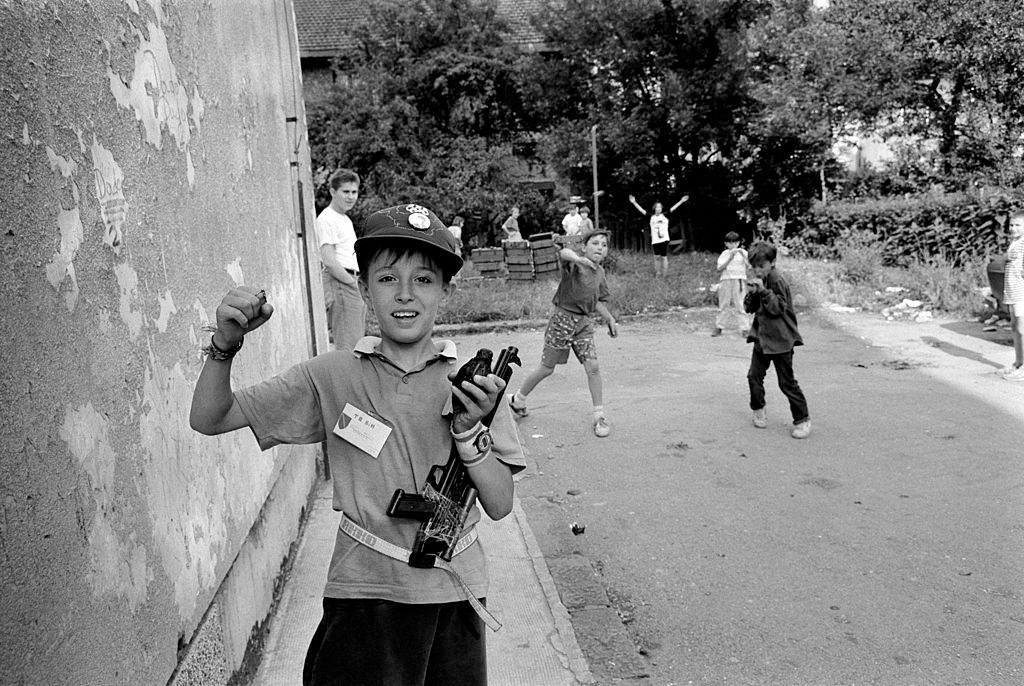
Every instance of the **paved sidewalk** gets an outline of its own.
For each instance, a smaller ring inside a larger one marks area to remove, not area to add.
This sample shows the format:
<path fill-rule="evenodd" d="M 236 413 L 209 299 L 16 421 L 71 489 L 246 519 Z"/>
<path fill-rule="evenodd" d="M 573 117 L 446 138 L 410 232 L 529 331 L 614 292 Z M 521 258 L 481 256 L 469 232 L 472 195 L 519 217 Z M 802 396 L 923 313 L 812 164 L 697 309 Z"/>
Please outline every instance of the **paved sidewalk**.
<path fill-rule="evenodd" d="M 512 513 L 497 523 L 484 516 L 479 524 L 480 538 L 487 554 L 491 579 L 488 607 L 504 626 L 499 632 L 487 632 L 489 685 L 496 686 L 570 686 L 595 683 L 576 640 L 567 611 L 561 603 L 547 567 L 517 499 Z M 323 588 L 340 515 L 332 510 L 329 484 L 324 484 L 312 508 L 299 545 L 297 556 L 274 617 L 255 682 L 256 686 L 298 686 L 301 682 L 302 665 L 308 643 L 321 617 Z"/>

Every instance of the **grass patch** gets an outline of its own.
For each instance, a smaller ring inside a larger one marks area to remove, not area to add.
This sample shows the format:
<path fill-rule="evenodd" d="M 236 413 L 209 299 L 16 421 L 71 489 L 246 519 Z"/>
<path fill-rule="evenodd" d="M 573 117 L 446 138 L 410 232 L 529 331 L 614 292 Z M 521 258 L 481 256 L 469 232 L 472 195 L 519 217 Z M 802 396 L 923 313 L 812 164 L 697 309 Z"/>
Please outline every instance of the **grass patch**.
<path fill-rule="evenodd" d="M 616 251 L 614 263 L 607 271 L 611 299 L 610 308 L 616 316 L 668 311 L 673 309 L 713 305 L 717 299 L 707 288 L 718 279 L 715 267 L 716 255 L 696 253 L 669 256 L 669 277 L 661 279 L 655 278 L 653 256 L 629 251 Z M 558 284 L 557 275 L 530 281 L 520 281 L 501 279 L 473 279 L 473 269 L 468 268 L 453 295 L 439 312 L 438 324 L 446 324 L 531 319 L 546 319 L 552 312 L 552 300 Z"/>
<path fill-rule="evenodd" d="M 979 290 L 987 284 L 984 259 L 956 268 L 941 258 L 912 262 L 906 267 L 885 267 L 879 263 L 867 266 L 862 257 L 858 257 L 852 270 L 857 276 L 851 280 L 851 266 L 841 261 L 827 261 L 785 257 L 779 268 L 789 276 L 794 292 L 803 295 L 808 305 L 819 306 L 830 303 L 876 312 L 897 305 L 905 299 L 918 300 L 924 303 L 922 308 L 945 316 L 968 319 L 976 318 L 987 312 L 986 307 Z"/>
<path fill-rule="evenodd" d="M 904 298 L 923 301 L 924 308 L 945 316 L 973 319 L 987 312 L 978 290 L 987 284 L 984 260 L 958 268 L 941 259 L 914 262 L 905 268 L 883 266 L 881 252 L 871 246 L 851 246 L 839 252 L 847 258 L 833 261 L 780 256 L 778 267 L 788 277 L 799 304 L 814 307 L 831 303 L 876 312 L 900 303 Z M 656 279 L 652 255 L 626 251 L 616 251 L 607 271 L 611 295 L 610 308 L 616 317 L 670 311 L 682 308 L 717 306 L 717 296 L 708 288 L 719 280 L 715 265 L 717 253 L 689 253 L 669 256 L 669 277 Z M 552 299 L 558 283 L 556 276 L 530 281 L 473 278 L 472 266 L 467 266 L 454 295 L 442 306 L 437 323 L 441 325 L 548 319 L 552 310 Z M 377 329 L 371 315 L 368 331 Z"/>

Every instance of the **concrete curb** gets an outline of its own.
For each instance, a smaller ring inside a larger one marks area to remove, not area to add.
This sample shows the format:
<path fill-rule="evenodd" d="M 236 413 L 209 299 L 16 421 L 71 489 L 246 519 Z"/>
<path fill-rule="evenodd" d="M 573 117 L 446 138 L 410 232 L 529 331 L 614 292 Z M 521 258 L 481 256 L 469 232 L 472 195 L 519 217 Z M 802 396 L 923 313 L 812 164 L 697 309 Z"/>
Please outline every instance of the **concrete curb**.
<path fill-rule="evenodd" d="M 570 669 L 580 684 L 595 684 L 596 680 L 590 671 L 588 663 L 577 641 L 569 613 L 563 604 L 538 543 L 527 520 L 518 497 L 515 498 L 513 513 L 522 534 L 539 583 L 545 595 L 553 617 L 556 631 L 561 638 Z"/>

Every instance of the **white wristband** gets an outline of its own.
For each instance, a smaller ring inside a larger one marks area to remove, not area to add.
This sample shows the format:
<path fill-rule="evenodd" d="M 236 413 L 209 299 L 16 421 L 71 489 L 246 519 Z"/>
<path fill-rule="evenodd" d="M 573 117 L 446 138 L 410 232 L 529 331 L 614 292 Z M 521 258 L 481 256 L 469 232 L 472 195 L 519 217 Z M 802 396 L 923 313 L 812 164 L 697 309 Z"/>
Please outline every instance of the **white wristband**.
<path fill-rule="evenodd" d="M 478 445 L 481 435 L 487 430 L 479 420 L 475 425 L 465 432 L 456 433 L 452 430 L 452 434 L 459 457 L 465 466 L 472 467 L 484 461 L 490 454 L 489 435 L 482 437 L 486 440 L 485 448 L 481 451 Z"/>
<path fill-rule="evenodd" d="M 458 433 L 454 431 L 454 427 L 452 427 L 451 432 L 452 436 L 456 442 L 460 444 L 465 443 L 472 443 L 475 438 L 484 428 L 481 421 L 479 421 L 469 429 L 467 431 Z"/>

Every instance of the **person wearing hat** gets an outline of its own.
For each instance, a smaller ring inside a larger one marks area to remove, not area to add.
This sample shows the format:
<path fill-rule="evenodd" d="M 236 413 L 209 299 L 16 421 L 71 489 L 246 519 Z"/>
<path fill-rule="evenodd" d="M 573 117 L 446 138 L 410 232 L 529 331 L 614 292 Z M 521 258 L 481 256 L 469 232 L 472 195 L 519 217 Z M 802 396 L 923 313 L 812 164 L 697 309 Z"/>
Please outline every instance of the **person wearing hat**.
<path fill-rule="evenodd" d="M 382 209 L 366 219 L 363 236 L 355 242 L 361 294 L 379 322 L 380 335 L 362 337 L 351 351 L 331 350 L 301 363 L 264 382 L 232 392 L 230 377 L 231 362 L 246 337 L 269 320 L 275 309 L 251 286 L 234 287 L 217 307 L 217 324 L 193 396 L 190 423 L 200 434 L 215 435 L 249 426 L 262 450 L 281 444 L 326 442 L 334 491 L 333 507 L 343 513 L 324 593 L 324 615 L 308 649 L 303 672 L 303 684 L 370 683 L 486 684 L 484 621 L 494 627 L 484 605 L 488 582 L 484 554 L 474 535 L 481 508 L 494 520 L 512 511 L 514 474 L 526 465 L 510 411 L 497 411 L 489 429 L 480 422 L 495 406 L 505 384 L 498 375 L 479 375 L 455 388 L 451 382 L 457 370 L 455 343 L 431 338 L 438 308 L 454 291 L 453 277 L 463 265 L 452 235 L 432 211 L 414 203 Z M 388 515 L 389 504 L 398 489 L 419 494 L 434 466 L 446 464 L 453 446 L 478 494 L 450 563 L 438 557 L 434 568 L 413 567 L 408 553 L 415 545 L 420 521 Z"/>
<path fill-rule="evenodd" d="M 582 255 L 569 248 L 564 248 L 558 253 L 561 276 L 553 301 L 555 308 L 546 328 L 540 365 L 526 378 L 519 390 L 508 398 L 509 407 L 519 417 L 528 416 L 526 398 L 538 384 L 554 372 L 556 365 L 567 364 L 570 349 L 584 367 L 593 406 L 593 432 L 598 437 L 607 437 L 610 432 L 603 405 L 603 387 L 597 359 L 592 314 L 597 311 L 606 322 L 611 338 L 618 335 L 617 323 L 606 305 L 610 296 L 605 274 L 601 265 L 608 252 L 608 231 L 593 230 L 582 236 Z"/>

